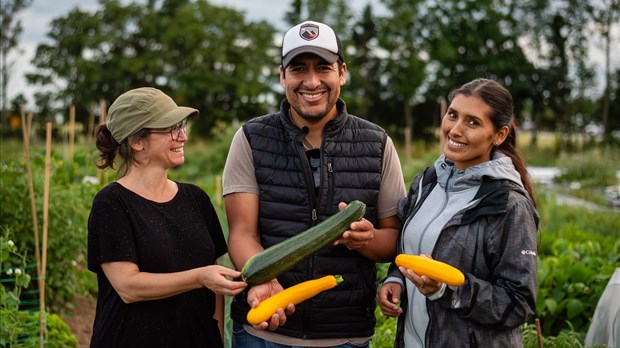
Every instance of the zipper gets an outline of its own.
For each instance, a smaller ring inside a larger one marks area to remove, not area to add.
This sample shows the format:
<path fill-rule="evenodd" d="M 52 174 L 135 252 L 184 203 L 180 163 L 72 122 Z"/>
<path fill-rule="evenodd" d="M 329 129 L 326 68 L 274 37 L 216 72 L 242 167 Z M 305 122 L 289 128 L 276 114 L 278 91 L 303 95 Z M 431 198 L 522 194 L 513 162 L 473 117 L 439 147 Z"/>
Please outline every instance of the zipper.
<path fill-rule="evenodd" d="M 310 208 L 311 226 L 315 226 L 317 224 L 318 218 L 316 197 L 314 189 L 314 183 L 312 170 L 303 146 L 303 139 L 308 133 L 308 127 L 303 127 L 301 132 L 296 136 L 296 148 L 302 167 L 303 174 L 305 179 L 306 187 L 310 204 Z M 306 275 L 306 279 L 312 279 L 313 269 L 313 260 L 314 256 L 310 256 L 308 262 L 308 269 Z M 309 321 L 309 301 L 304 301 L 303 305 L 304 319 L 304 323 Z M 308 333 L 306 328 L 304 328 L 301 336 L 305 339 Z"/>
<path fill-rule="evenodd" d="M 333 173 L 332 160 L 331 158 L 326 161 L 327 171 L 328 191 L 328 197 L 327 201 L 329 205 L 330 204 L 332 203 L 334 194 L 333 189 L 334 191 L 333 184 Z"/>

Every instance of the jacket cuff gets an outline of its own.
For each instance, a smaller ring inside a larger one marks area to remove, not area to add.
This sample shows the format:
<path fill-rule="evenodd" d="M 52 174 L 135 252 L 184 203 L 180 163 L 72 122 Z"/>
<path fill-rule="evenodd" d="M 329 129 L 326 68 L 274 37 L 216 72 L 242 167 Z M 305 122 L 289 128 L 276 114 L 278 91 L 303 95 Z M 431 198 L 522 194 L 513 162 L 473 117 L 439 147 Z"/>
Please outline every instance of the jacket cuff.
<path fill-rule="evenodd" d="M 430 294 L 426 296 L 429 300 L 434 301 L 435 301 L 441 298 L 444 294 L 447 286 L 445 283 L 441 283 L 441 285 L 439 289 Z"/>

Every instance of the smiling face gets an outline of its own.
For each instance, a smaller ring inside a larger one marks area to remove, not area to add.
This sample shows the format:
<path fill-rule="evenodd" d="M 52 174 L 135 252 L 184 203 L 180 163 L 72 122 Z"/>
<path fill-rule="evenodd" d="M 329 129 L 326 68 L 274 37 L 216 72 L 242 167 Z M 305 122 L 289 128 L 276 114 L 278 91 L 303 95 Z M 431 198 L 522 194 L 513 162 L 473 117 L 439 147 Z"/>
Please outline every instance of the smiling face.
<path fill-rule="evenodd" d="M 170 128 L 166 128 L 164 129 L 150 132 L 148 136 L 143 142 L 144 148 L 144 160 L 140 163 L 146 163 L 150 165 L 158 164 L 167 169 L 180 166 L 184 163 L 184 145 L 188 138 L 184 130 L 179 130 L 177 140 L 173 140 L 170 133 Z"/>
<path fill-rule="evenodd" d="M 497 146 L 504 141 L 508 133 L 508 127 L 503 127 L 497 132 L 492 121 L 493 109 L 481 99 L 476 97 L 457 94 L 453 99 L 447 111 L 442 120 L 443 152 L 446 157 L 454 162 L 455 167 L 462 169 L 490 160 L 493 146 Z"/>
<path fill-rule="evenodd" d="M 329 64 L 318 56 L 311 54 L 304 54 L 297 57 L 287 66 L 286 70 L 280 72 L 280 81 L 285 90 L 286 97 L 291 106 L 291 116 L 302 122 L 313 124 L 318 123 L 323 120 L 329 120 L 337 115 L 336 103 L 339 97 L 341 87 L 346 81 L 346 64 L 342 63 L 342 69 L 339 73 L 338 63 Z"/>

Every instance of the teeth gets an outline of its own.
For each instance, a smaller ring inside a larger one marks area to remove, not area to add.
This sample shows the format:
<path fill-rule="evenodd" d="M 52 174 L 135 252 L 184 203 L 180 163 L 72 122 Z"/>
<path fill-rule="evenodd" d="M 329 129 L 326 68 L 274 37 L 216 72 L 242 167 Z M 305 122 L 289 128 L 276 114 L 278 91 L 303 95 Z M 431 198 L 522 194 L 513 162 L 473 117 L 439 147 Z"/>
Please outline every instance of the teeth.
<path fill-rule="evenodd" d="M 459 147 L 463 147 L 467 145 L 462 143 L 457 142 L 450 138 L 449 137 L 448 141 L 451 146 Z"/>
<path fill-rule="evenodd" d="M 324 92 L 321 92 L 317 93 L 302 93 L 303 96 L 309 98 L 316 98 L 320 97 L 323 93 Z"/>
<path fill-rule="evenodd" d="M 183 147 L 178 147 L 180 148 L 174 148 L 173 147 L 172 152 L 183 153 Z"/>

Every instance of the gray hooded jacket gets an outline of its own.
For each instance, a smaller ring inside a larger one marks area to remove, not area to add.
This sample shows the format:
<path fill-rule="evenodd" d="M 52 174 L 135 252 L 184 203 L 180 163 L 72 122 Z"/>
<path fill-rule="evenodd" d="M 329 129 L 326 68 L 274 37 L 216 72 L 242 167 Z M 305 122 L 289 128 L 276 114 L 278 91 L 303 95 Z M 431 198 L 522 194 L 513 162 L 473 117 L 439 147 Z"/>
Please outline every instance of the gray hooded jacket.
<path fill-rule="evenodd" d="M 465 284 L 455 288 L 448 287 L 442 297 L 435 301 L 426 300 L 429 322 L 425 335 L 425 347 L 522 347 L 523 343 L 520 328 L 533 314 L 535 310 L 537 259 L 537 233 L 539 217 L 509 158 L 498 153 L 492 160 L 470 168 L 453 178 L 455 169 L 450 161 L 442 156 L 429 168 L 414 178 L 408 196 L 400 202 L 399 215 L 404 224 L 401 234 L 414 214 L 428 214 L 428 211 L 417 211 L 437 183 L 450 195 L 450 191 L 475 186 L 480 186 L 472 202 L 453 216 L 442 228 L 432 253 L 434 259 L 445 262 L 461 270 L 466 276 Z M 395 347 L 404 347 L 404 329 L 405 315 L 401 315 L 398 322 Z M 393 264 L 387 277 L 398 277 L 406 280 Z M 404 289 L 401 295 L 401 307 L 406 311 L 409 297 Z M 399 242 L 399 254 L 403 250 L 402 235 Z"/>

